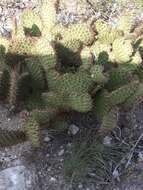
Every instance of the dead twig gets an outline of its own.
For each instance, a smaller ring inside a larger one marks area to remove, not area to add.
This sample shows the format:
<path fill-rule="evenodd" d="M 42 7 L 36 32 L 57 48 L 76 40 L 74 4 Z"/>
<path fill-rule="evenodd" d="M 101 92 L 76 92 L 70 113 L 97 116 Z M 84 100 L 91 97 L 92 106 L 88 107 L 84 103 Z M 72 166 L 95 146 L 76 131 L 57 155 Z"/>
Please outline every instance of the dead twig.
<path fill-rule="evenodd" d="M 125 166 L 126 170 L 127 169 L 130 163 L 134 153 L 135 149 L 140 141 L 143 137 L 143 132 L 139 137 L 138 139 L 132 148 L 129 154 L 128 160 Z"/>

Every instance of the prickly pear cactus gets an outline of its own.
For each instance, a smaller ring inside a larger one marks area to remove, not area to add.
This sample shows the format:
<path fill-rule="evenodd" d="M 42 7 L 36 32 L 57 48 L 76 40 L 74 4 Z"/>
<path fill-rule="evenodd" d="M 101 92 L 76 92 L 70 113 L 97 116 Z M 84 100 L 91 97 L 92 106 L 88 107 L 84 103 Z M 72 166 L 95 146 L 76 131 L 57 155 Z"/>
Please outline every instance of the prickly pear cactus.
<path fill-rule="evenodd" d="M 112 26 L 104 20 L 99 19 L 95 21 L 87 21 L 66 26 L 63 26 L 57 23 L 56 17 L 58 6 L 58 0 L 48 0 L 41 5 L 39 13 L 29 9 L 25 11 L 21 17 L 21 23 L 17 23 L 13 22 L 13 30 L 10 38 L 0 37 L 0 98 L 8 101 L 11 107 L 17 108 L 19 103 L 24 102 L 26 107 L 31 113 L 25 124 L 22 132 L 18 131 L 7 133 L 2 130 L 2 139 L 7 139 L 4 143 L 0 141 L 0 146 L 13 144 L 21 139 L 22 141 L 29 139 L 34 147 L 38 147 L 41 143 L 41 130 L 45 127 L 49 128 L 52 127 L 56 130 L 64 131 L 64 125 L 67 130 L 66 120 L 64 116 L 72 112 L 80 112 L 85 113 L 90 111 L 95 113 L 98 119 L 102 124 L 103 130 L 109 131 L 117 125 L 118 113 L 121 108 L 128 109 L 142 101 L 143 95 L 142 84 L 143 78 L 143 38 L 141 29 L 132 28 L 132 15 L 125 15 L 119 18 L 119 22 L 116 26 Z M 141 31 L 136 34 L 137 30 Z"/>

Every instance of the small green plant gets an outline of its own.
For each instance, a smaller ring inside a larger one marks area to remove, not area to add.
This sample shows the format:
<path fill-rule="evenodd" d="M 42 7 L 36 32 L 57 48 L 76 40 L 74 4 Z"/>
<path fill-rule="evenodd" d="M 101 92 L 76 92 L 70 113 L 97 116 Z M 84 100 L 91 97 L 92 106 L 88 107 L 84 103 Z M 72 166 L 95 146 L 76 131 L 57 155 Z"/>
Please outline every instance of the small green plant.
<path fill-rule="evenodd" d="M 64 167 L 64 171 L 66 180 L 69 181 L 72 186 L 76 185 L 77 183 L 82 182 L 85 184 L 88 182 L 94 182 L 99 185 L 111 184 L 113 181 L 113 171 L 116 166 L 121 160 L 129 151 L 130 147 L 128 145 L 124 145 L 120 143 L 112 143 L 112 145 L 107 145 L 103 144 L 103 137 L 100 136 L 100 133 L 97 133 L 92 129 L 88 130 L 86 130 L 82 132 L 78 138 L 74 139 L 70 152 L 65 158 Z"/>

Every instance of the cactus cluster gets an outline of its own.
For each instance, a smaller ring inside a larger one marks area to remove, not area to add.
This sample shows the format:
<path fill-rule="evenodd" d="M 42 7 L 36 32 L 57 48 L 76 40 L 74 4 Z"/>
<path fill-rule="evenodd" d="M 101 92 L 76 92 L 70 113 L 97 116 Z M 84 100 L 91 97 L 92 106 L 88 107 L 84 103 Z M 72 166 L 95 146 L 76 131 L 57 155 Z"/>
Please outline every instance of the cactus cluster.
<path fill-rule="evenodd" d="M 95 112 L 99 119 L 102 123 L 102 127 L 110 130 L 116 125 L 118 112 L 118 108 L 122 107 L 129 110 L 133 105 L 142 101 L 143 95 L 142 85 L 143 86 L 142 78 L 143 69 L 142 65 L 143 51 L 143 43 L 142 30 L 139 35 L 136 35 L 136 30 L 129 21 L 129 16 L 124 16 L 116 27 L 109 26 L 105 21 L 99 20 L 91 22 L 84 22 L 71 25 L 67 27 L 57 24 L 56 19 L 56 12 L 58 1 L 54 1 L 50 0 L 42 5 L 39 13 L 36 13 L 32 10 L 26 10 L 23 14 L 19 25 L 14 22 L 12 36 L 7 39 L 0 37 L 0 97 L 7 99 L 10 105 L 15 108 L 20 101 L 24 101 L 26 106 L 31 112 L 30 116 L 27 121 L 24 127 L 23 138 L 29 139 L 35 147 L 40 145 L 40 132 L 41 126 L 53 126 L 53 123 L 58 128 L 58 123 L 62 125 L 63 130 L 65 121 L 62 121 L 64 113 L 68 113 L 73 110 L 79 112 L 86 112 L 90 111 Z M 17 133 L 13 139 L 14 143 L 21 133 Z M 2 138 L 6 134 L 6 139 L 8 134 L 3 131 Z M 55 119 L 60 122 L 54 122 Z"/>

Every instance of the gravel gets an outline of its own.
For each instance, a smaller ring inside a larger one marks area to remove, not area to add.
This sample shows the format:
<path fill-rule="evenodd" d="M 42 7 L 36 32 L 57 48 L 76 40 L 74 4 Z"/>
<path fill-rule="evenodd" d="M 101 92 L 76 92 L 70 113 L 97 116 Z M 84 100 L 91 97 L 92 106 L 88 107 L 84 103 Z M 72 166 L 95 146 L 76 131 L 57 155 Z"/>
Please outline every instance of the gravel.
<path fill-rule="evenodd" d="M 135 16 L 135 20 L 138 24 L 139 23 L 143 20 L 143 13 L 137 7 L 136 10 L 134 5 L 129 5 L 132 3 L 128 3 L 129 6 L 122 9 L 120 7 L 117 0 L 112 1 L 112 9 L 111 6 L 108 6 L 107 11 L 103 10 L 104 6 L 103 5 L 101 9 L 97 9 L 94 5 L 93 7 L 94 1 L 90 0 L 84 7 L 80 2 L 79 0 L 67 0 L 69 1 L 62 0 L 60 4 L 59 9 L 57 15 L 57 22 L 61 23 L 64 25 L 66 25 L 79 22 L 82 20 L 87 20 L 87 19 L 92 17 L 93 16 L 97 18 L 102 18 L 107 21 L 111 24 L 113 25 L 121 14 L 125 12 L 128 12 L 134 10 Z M 31 8 L 37 11 L 38 11 L 38 5 L 39 5 L 41 1 L 35 0 L 1 0 L 0 5 L 0 35 L 8 37 L 10 34 L 12 27 L 12 19 L 10 19 L 14 17 L 18 20 L 24 9 Z"/>

